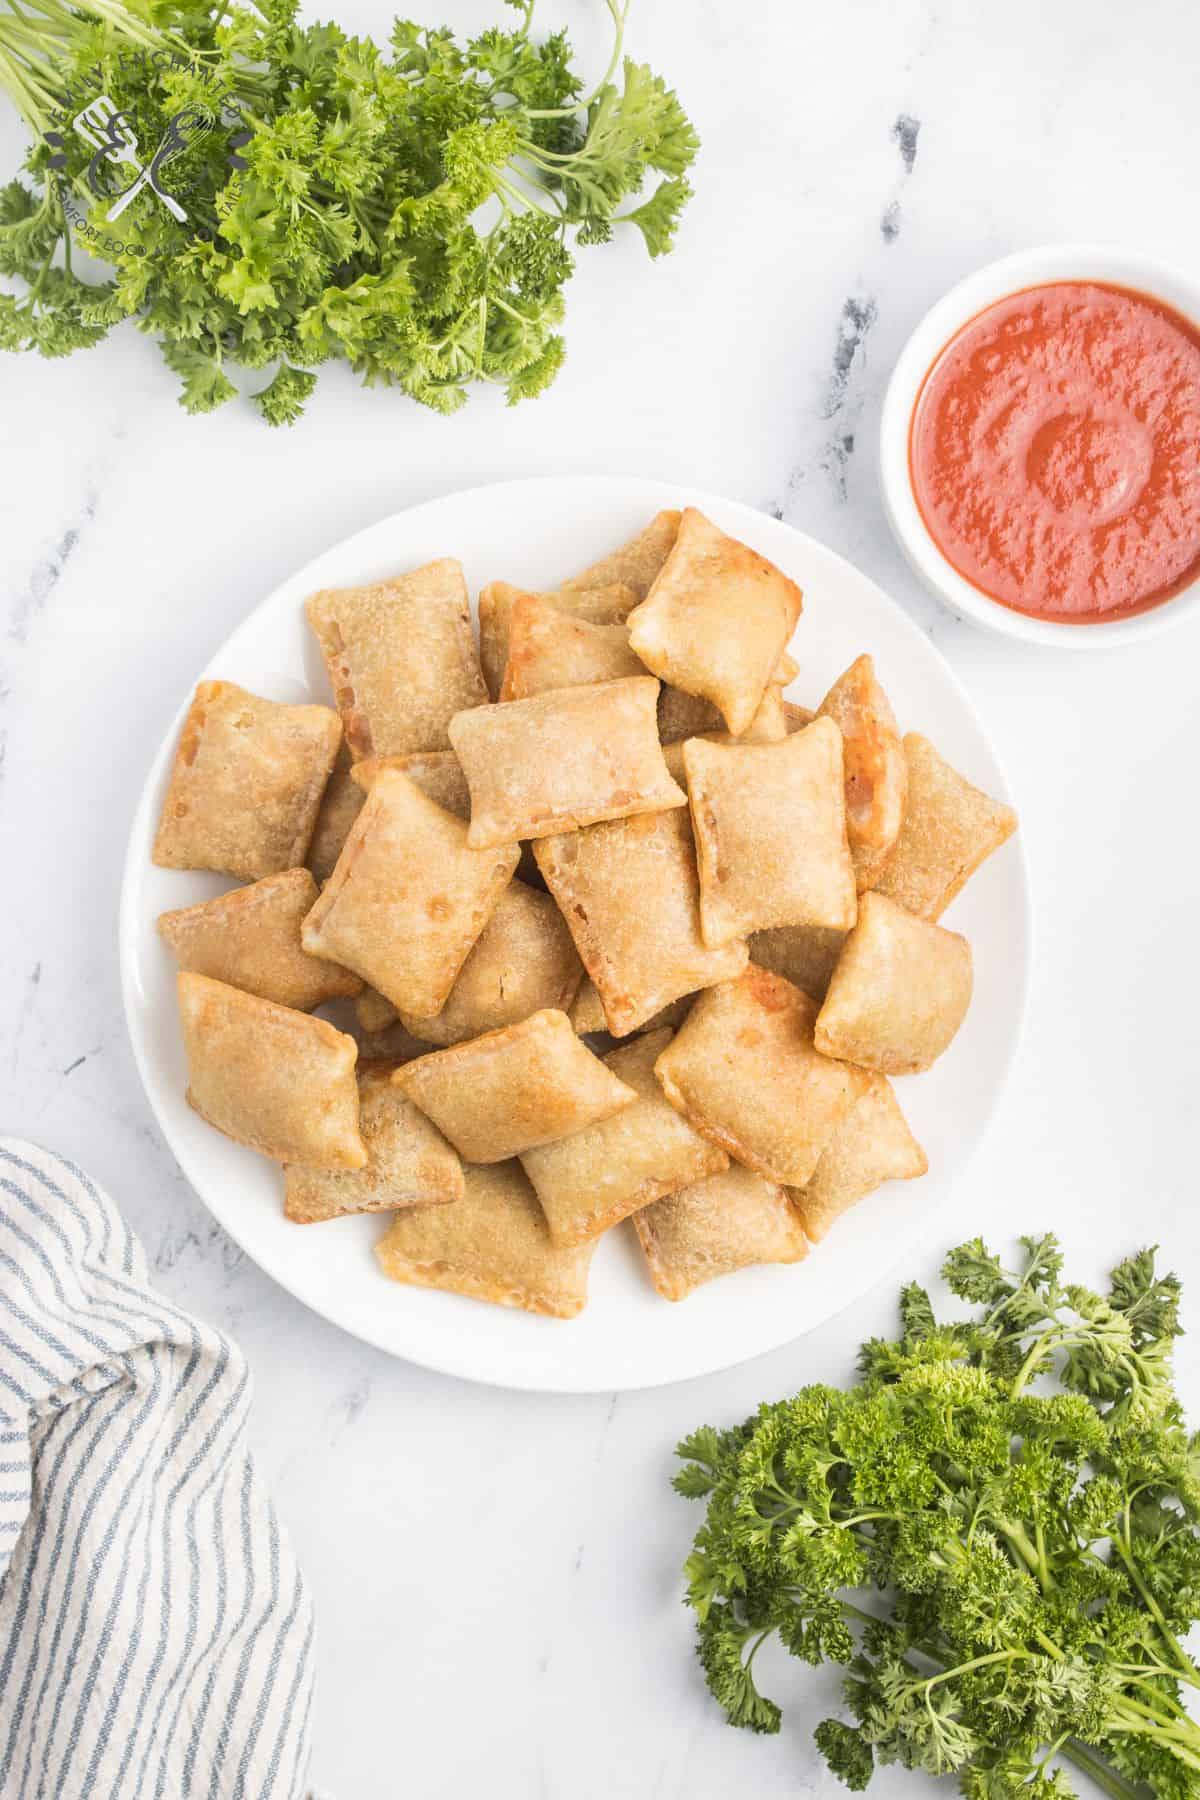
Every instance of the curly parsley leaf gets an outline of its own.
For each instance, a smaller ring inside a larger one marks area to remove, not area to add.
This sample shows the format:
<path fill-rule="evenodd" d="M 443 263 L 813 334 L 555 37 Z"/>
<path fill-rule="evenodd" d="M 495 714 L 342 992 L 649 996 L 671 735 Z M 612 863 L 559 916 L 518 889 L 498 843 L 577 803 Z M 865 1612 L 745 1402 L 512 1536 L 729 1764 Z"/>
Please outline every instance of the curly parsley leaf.
<path fill-rule="evenodd" d="M 1171 1379 L 1171 1346 L 1180 1332 L 1178 1279 L 1156 1274 L 1152 1250 L 1120 1263 L 1103 1294 L 1063 1280 L 1062 1250 L 1050 1234 L 1021 1240 L 1019 1266 L 1010 1270 L 978 1238 L 950 1253 L 943 1271 L 952 1290 L 980 1310 L 970 1317 L 939 1321 L 927 1291 L 912 1283 L 901 1293 L 901 1337 L 863 1346 L 860 1383 L 846 1391 L 810 1386 L 726 1432 L 703 1426 L 680 1444 L 676 1491 L 705 1502 L 706 1516 L 687 1563 L 687 1599 L 697 1616 L 697 1649 L 710 1689 L 732 1723 L 759 1732 L 779 1729 L 779 1708 L 754 1682 L 756 1652 L 772 1636 L 802 1662 L 844 1664 L 847 1720 L 825 1720 L 815 1740 L 831 1770 L 853 1791 L 865 1788 L 878 1762 L 952 1778 L 972 1800 L 1072 1795 L 1071 1769 L 1095 1781 L 1116 1800 L 1182 1800 L 1200 1793 L 1200 1730 L 1183 1705 L 1200 1675 L 1181 1643 L 1200 1615 L 1200 1440 L 1187 1433 Z"/>
<path fill-rule="evenodd" d="M 515 0 L 515 16 L 463 43 L 449 30 L 397 19 L 386 48 L 327 23 L 300 25 L 296 0 L 22 0 L 19 21 L 0 4 L 0 77 L 40 138 L 25 160 L 29 180 L 0 188 L 0 270 L 20 291 L 0 296 L 0 347 L 60 355 L 95 342 L 118 319 L 131 315 L 182 378 L 181 403 L 191 412 L 210 410 L 233 396 L 232 369 L 275 370 L 252 400 L 269 424 L 292 423 L 314 387 L 313 364 L 341 358 L 369 385 L 392 385 L 441 413 L 457 411 L 477 382 L 501 387 L 510 405 L 543 392 L 563 366 L 563 291 L 574 270 L 573 246 L 606 242 L 623 223 L 639 231 L 652 258 L 669 250 L 691 190 L 685 177 L 699 142 L 675 94 L 647 67 L 621 55 L 628 2 L 610 7 L 618 32 L 610 74 L 587 96 L 564 31 L 533 40 L 533 0 Z M 108 214 L 124 178 L 67 126 L 73 109 L 105 92 L 144 145 L 155 143 L 182 107 L 210 122 L 164 166 L 164 182 L 187 200 L 182 224 L 148 192 L 129 206 L 116 233 Z M 87 284 L 70 271 L 72 243 L 111 260 L 111 280 Z"/>

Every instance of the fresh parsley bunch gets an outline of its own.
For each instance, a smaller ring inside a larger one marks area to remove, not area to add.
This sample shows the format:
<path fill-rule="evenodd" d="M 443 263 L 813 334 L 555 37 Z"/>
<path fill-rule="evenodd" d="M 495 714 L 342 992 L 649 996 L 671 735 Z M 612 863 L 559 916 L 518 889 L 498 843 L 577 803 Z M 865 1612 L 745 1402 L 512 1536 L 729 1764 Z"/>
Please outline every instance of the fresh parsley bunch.
<path fill-rule="evenodd" d="M 971 1800 L 1074 1793 L 1065 1766 L 1084 1772 L 1116 1800 L 1200 1795 L 1200 1729 L 1184 1708 L 1200 1686 L 1200 1673 L 1180 1642 L 1200 1614 L 1200 1442 L 1187 1433 L 1170 1378 L 1171 1341 L 1180 1334 L 1177 1279 L 1157 1277 L 1149 1250 L 1119 1265 L 1106 1295 L 1062 1281 L 1062 1256 L 1053 1236 L 1023 1239 L 1023 1268 L 1010 1274 L 978 1239 L 951 1253 L 942 1272 L 952 1291 L 980 1309 L 971 1319 L 940 1323 L 923 1288 L 902 1291 L 900 1338 L 863 1346 L 860 1383 L 848 1392 L 812 1385 L 727 1432 L 703 1428 L 678 1447 L 687 1464 L 674 1481 L 681 1494 L 707 1498 L 707 1516 L 687 1565 L 704 1675 L 732 1723 L 765 1733 L 779 1730 L 780 1709 L 756 1688 L 753 1663 L 761 1643 L 775 1636 L 803 1662 L 844 1664 L 848 1722 L 830 1718 L 815 1733 L 828 1764 L 852 1790 L 866 1787 L 876 1761 L 954 1777 Z"/>
<path fill-rule="evenodd" d="M 651 257 L 666 252 L 690 190 L 686 177 L 699 142 L 676 97 L 648 67 L 621 56 L 628 0 L 605 0 L 616 30 L 612 62 L 604 81 L 586 98 L 563 31 L 533 41 L 533 0 L 507 0 L 521 19 L 461 44 L 450 31 L 396 21 L 387 51 L 330 23 L 302 27 L 293 0 L 0 0 L 0 79 L 39 137 L 25 162 L 30 179 L 0 188 L 0 274 L 18 278 L 18 292 L 0 294 L 0 347 L 58 356 L 95 343 L 126 316 L 154 338 L 183 383 L 183 406 L 204 413 L 233 397 L 232 366 L 272 372 L 253 398 L 270 424 L 297 417 L 324 361 L 341 357 L 368 383 L 392 384 L 444 414 L 458 409 L 475 380 L 501 384 L 510 403 L 541 393 L 563 364 L 563 289 L 574 268 L 573 245 L 601 245 L 624 220 L 641 232 Z M 102 94 L 135 132 L 143 159 L 182 110 L 207 120 L 163 165 L 163 186 L 186 197 L 186 223 L 146 192 L 113 224 L 110 195 L 94 192 L 98 173 L 120 193 L 130 170 L 111 172 L 72 126 L 77 109 Z M 81 244 L 113 267 L 108 281 L 83 280 L 76 265 Z"/>

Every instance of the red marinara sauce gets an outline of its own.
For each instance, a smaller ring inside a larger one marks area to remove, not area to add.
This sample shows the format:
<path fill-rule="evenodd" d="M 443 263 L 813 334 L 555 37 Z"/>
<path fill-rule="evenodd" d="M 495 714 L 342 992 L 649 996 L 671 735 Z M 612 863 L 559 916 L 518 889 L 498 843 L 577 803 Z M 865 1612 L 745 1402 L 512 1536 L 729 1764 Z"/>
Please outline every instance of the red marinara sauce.
<path fill-rule="evenodd" d="M 1131 615 L 1167 600 L 1200 574 L 1200 331 L 1175 310 L 1140 292 L 1094 282 L 1058 282 L 1015 293 L 982 311 L 945 346 L 926 376 L 914 409 L 908 451 L 913 492 L 927 529 L 951 565 L 985 595 L 1029 616 L 1081 624 Z"/>

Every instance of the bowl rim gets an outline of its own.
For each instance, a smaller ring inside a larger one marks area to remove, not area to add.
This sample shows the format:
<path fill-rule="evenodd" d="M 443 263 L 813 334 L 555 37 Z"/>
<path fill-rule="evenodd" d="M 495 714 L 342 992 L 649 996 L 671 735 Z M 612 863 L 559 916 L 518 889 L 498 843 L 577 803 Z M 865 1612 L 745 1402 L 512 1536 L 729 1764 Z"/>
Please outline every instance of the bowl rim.
<path fill-rule="evenodd" d="M 879 474 L 884 510 L 901 549 L 918 578 L 953 612 L 998 633 L 1029 643 L 1079 650 L 1112 648 L 1157 634 L 1200 612 L 1200 576 L 1163 604 L 1119 620 L 1074 623 L 1033 618 L 990 598 L 952 567 L 929 532 L 912 491 L 909 463 L 909 434 L 912 415 L 924 380 L 940 351 L 971 320 L 991 304 L 1025 288 L 1060 280 L 1096 281 L 1138 290 L 1178 311 L 1200 330 L 1200 282 L 1181 268 L 1137 251 L 1091 241 L 1042 244 L 992 261 L 962 278 L 928 309 L 905 341 L 885 389 L 879 436 Z"/>

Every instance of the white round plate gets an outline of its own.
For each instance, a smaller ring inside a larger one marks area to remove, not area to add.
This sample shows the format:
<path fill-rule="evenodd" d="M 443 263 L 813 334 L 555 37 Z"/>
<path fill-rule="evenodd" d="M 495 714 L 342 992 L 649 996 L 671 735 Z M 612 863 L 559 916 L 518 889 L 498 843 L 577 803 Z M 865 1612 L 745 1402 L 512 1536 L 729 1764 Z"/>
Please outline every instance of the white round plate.
<path fill-rule="evenodd" d="M 974 1004 L 953 1048 L 930 1074 L 900 1082 L 901 1101 L 929 1157 L 930 1173 L 919 1181 L 890 1184 L 852 1210 L 803 1265 L 750 1269 L 711 1283 L 680 1304 L 666 1303 L 649 1286 L 632 1226 L 621 1226 L 602 1239 L 592 1264 L 589 1305 L 578 1319 L 565 1323 L 388 1282 L 371 1255 L 380 1219 L 362 1216 L 301 1228 L 284 1220 L 280 1168 L 224 1138 L 190 1110 L 176 1010 L 174 964 L 154 929 L 159 912 L 199 901 L 231 885 L 214 876 L 157 869 L 150 860 L 154 832 L 188 695 L 150 770 L 133 825 L 123 884 L 120 929 L 124 1001 L 135 1057 L 158 1123 L 188 1178 L 220 1224 L 264 1270 L 312 1309 L 375 1346 L 438 1370 L 506 1387 L 585 1392 L 638 1388 L 698 1376 L 771 1350 L 820 1325 L 906 1260 L 962 1182 L 996 1103 L 1018 1041 L 1027 991 L 1031 922 L 1027 872 L 1019 835 L 990 860 L 951 909 L 949 922 L 971 938 L 977 963 Z M 288 580 L 250 614 L 196 679 L 227 678 L 277 700 L 327 699 L 327 682 L 303 615 L 303 600 L 316 589 L 376 581 L 446 554 L 461 558 L 472 593 L 496 577 L 546 590 L 632 535 L 660 508 L 691 503 L 782 567 L 804 589 L 806 606 L 791 647 L 803 669 L 790 697 L 813 706 L 853 657 L 869 649 L 904 729 L 921 729 L 974 783 L 1007 798 L 1005 780 L 968 699 L 938 652 L 898 606 L 846 561 L 797 531 L 745 505 L 651 481 L 566 478 L 520 481 L 454 494 L 391 517 L 328 551 Z M 960 1202 L 955 1233 L 968 1235 Z"/>

